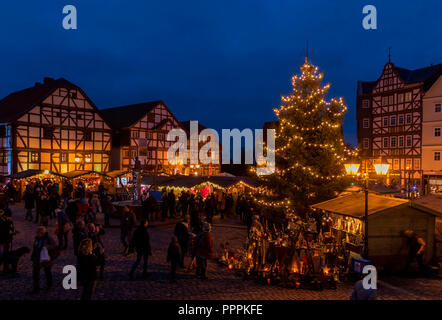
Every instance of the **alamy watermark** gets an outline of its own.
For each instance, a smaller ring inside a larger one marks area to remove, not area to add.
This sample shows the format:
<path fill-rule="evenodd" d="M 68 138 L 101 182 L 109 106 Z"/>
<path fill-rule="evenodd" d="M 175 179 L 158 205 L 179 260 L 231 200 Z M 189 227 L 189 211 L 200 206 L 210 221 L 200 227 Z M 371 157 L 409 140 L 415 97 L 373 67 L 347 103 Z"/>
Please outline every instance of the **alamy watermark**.
<path fill-rule="evenodd" d="M 266 155 L 264 155 L 263 129 L 255 129 L 255 133 L 250 129 L 246 128 L 241 131 L 238 129 L 222 129 L 222 158 L 220 163 L 220 142 L 219 135 L 215 129 L 205 129 L 199 132 L 198 127 L 198 121 L 190 121 L 190 153 L 189 158 L 190 164 L 231 164 L 231 150 L 233 150 L 233 164 L 240 164 L 242 152 L 242 139 L 244 139 L 244 164 L 253 164 L 255 159 L 258 175 L 267 175 L 275 172 L 275 129 L 266 129 Z M 187 151 L 187 145 L 188 137 L 186 131 L 180 128 L 176 128 L 169 131 L 166 140 L 176 142 L 168 148 L 168 162 L 173 165 L 182 164 L 187 164 L 188 160 Z M 204 143 L 201 147 L 200 143 Z"/>

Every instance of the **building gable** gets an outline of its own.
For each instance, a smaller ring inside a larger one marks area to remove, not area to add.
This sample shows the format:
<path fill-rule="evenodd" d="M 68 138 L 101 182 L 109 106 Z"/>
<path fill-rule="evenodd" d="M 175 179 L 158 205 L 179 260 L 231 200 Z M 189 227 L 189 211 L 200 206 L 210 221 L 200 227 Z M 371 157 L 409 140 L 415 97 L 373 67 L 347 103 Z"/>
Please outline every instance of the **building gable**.
<path fill-rule="evenodd" d="M 404 82 L 399 75 L 395 69 L 393 64 L 391 63 L 387 63 L 384 67 L 382 74 L 377 81 L 376 85 L 373 90 L 373 93 L 380 93 L 394 90 L 402 88 L 404 86 Z"/>

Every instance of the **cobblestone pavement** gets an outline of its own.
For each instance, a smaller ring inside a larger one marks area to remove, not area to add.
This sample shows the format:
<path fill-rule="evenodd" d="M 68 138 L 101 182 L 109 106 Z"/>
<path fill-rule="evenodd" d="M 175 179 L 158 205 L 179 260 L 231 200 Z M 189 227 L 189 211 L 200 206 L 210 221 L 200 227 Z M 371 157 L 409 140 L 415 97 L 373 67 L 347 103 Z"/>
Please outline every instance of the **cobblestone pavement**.
<path fill-rule="evenodd" d="M 126 257 L 122 256 L 122 247 L 119 241 L 119 228 L 108 228 L 103 238 L 106 250 L 105 280 L 98 282 L 94 299 L 203 299 L 232 299 L 263 300 L 267 299 L 288 300 L 320 299 L 329 300 L 348 300 L 352 290 L 352 283 L 340 283 L 336 290 L 313 291 L 294 289 L 286 289 L 276 286 L 265 286 L 252 281 L 245 281 L 235 276 L 233 272 L 211 261 L 209 262 L 208 271 L 209 280 L 203 281 L 196 279 L 193 273 L 178 271 L 178 282 L 174 284 L 169 283 L 168 278 L 169 267 L 166 261 L 166 250 L 172 234 L 173 225 L 150 228 L 152 255 L 149 262 L 150 277 L 146 280 L 141 278 L 141 266 L 138 272 L 138 278 L 131 281 L 128 277 L 128 272 L 135 257 Z M 19 276 L 15 278 L 0 276 L 0 299 L 59 300 L 74 300 L 79 299 L 82 290 L 64 290 L 62 286 L 63 272 L 63 266 L 76 264 L 72 248 L 72 240 L 70 236 L 69 250 L 63 251 L 52 269 L 54 277 L 54 287 L 48 292 L 43 291 L 37 296 L 28 295 L 32 285 L 31 266 L 29 254 L 22 258 L 19 265 Z M 378 293 L 378 299 L 442 299 L 442 281 L 425 279 L 404 279 L 394 278 L 380 283 Z M 221 243 L 228 241 L 231 247 L 238 248 L 243 245 L 246 231 L 237 221 L 229 220 L 216 220 L 213 227 L 213 232 L 215 248 L 219 248 Z M 14 220 L 16 228 L 20 233 L 14 237 L 13 249 L 23 246 L 31 247 L 36 228 L 36 224 L 24 220 L 24 211 L 21 204 L 12 206 Z M 50 235 L 54 233 L 54 221 L 51 221 L 49 228 Z M 44 278 L 42 273 L 41 280 L 43 286 Z M 114 221 L 115 226 L 119 223 Z"/>

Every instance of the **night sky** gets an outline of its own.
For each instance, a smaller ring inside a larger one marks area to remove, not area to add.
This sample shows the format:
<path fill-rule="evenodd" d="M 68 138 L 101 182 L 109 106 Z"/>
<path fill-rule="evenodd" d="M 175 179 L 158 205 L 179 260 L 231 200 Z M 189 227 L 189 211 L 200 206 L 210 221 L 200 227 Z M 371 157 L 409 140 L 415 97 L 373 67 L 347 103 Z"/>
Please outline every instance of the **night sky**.
<path fill-rule="evenodd" d="M 56 78 L 63 77 L 81 87 L 99 108 L 163 99 L 180 120 L 198 120 L 204 125 L 218 130 L 222 128 L 262 128 L 263 122 L 276 119 L 271 109 L 279 104 L 281 95 L 291 91 L 290 78 L 303 62 L 307 39 L 309 43 L 312 60 L 325 74 L 325 80 L 331 83 L 330 96 L 342 96 L 349 107 L 344 129 L 347 142 L 356 144 L 355 104 L 356 80 L 376 80 L 388 58 L 388 47 L 392 46 L 392 61 L 399 66 L 412 69 L 442 62 L 441 21 L 442 1 L 377 1 L 221 0 L 101 1 L 46 0 L 42 1 L 2 0 L 0 4 L 1 63 L 0 96 L 28 87 L 48 76 Z M 362 7 L 368 4 L 376 5 L 378 13 L 378 29 L 367 31 L 362 28 Z M 62 25 L 62 7 L 69 4 L 76 5 L 78 16 L 78 30 L 63 30 Z"/>

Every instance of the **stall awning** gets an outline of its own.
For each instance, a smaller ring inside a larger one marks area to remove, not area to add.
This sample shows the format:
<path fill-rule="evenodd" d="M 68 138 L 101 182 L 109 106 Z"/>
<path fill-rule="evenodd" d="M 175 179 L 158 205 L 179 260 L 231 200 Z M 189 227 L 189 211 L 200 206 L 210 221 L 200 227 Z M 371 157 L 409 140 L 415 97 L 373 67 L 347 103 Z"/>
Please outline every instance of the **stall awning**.
<path fill-rule="evenodd" d="M 107 175 L 113 178 L 119 177 L 124 175 L 131 174 L 131 171 L 129 170 L 115 170 L 107 172 L 106 171 L 106 175 Z"/>
<path fill-rule="evenodd" d="M 175 176 L 173 177 L 168 177 L 161 182 L 156 181 L 158 185 L 168 187 L 177 187 L 192 188 L 199 185 L 207 183 L 211 183 L 218 186 L 222 188 L 227 188 L 233 186 L 237 184 L 242 183 L 250 187 L 254 187 L 255 183 L 252 179 L 245 177 L 214 176 Z M 151 184 L 151 180 L 144 177 L 141 184 Z M 148 182 L 150 183 L 144 183 L 144 181 Z"/>
<path fill-rule="evenodd" d="M 104 173 L 95 171 L 81 170 L 74 170 L 76 171 L 72 171 L 64 173 L 63 176 L 69 179 L 74 179 L 82 176 L 89 175 L 93 175 L 108 176 Z"/>
<path fill-rule="evenodd" d="M 49 175 L 53 175 L 63 177 L 65 176 L 51 171 L 46 170 L 42 170 L 30 169 L 29 170 L 21 171 L 8 176 L 6 176 L 12 179 L 22 179 L 29 178 L 35 176 L 44 174 Z"/>
<path fill-rule="evenodd" d="M 153 184 L 155 179 L 155 183 L 158 185 L 166 181 L 173 179 L 173 178 L 169 176 L 159 175 L 155 176 L 155 177 L 151 175 L 146 175 L 142 177 L 141 181 L 141 185 L 147 185 L 149 186 Z"/>
<path fill-rule="evenodd" d="M 204 177 L 198 176 L 177 176 L 179 177 L 170 178 L 160 183 L 158 183 L 159 186 L 170 187 L 180 187 L 191 188 L 204 182 L 205 181 Z"/>
<path fill-rule="evenodd" d="M 365 214 L 365 196 L 363 192 L 359 192 L 343 196 L 340 196 L 336 198 L 313 205 L 310 207 L 342 215 L 358 218 L 363 218 Z M 381 196 L 370 193 L 368 195 L 368 214 L 370 215 L 395 207 L 403 205 L 408 203 L 408 200 L 394 198 Z"/>
<path fill-rule="evenodd" d="M 401 191 L 401 190 L 399 186 L 391 187 L 386 186 L 383 184 L 377 184 L 373 186 L 372 190 L 380 194 L 388 194 L 397 193 Z"/>
<path fill-rule="evenodd" d="M 442 218 L 442 195 L 434 195 L 430 194 L 414 200 L 411 202 L 411 206 L 422 211 L 429 213 L 436 216 L 440 218 Z"/>

